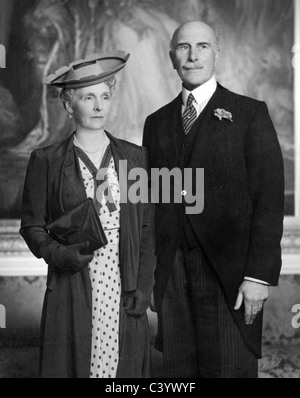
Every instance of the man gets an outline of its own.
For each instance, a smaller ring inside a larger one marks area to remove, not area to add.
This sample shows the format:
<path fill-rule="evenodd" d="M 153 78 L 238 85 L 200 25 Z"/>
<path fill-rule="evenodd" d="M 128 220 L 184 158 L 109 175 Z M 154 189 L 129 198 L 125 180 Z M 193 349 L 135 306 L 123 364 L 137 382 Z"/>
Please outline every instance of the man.
<path fill-rule="evenodd" d="M 182 92 L 176 99 L 147 118 L 144 131 L 144 145 L 148 148 L 150 168 L 187 169 L 204 168 L 204 210 L 199 214 L 187 214 L 187 204 L 184 199 L 189 192 L 182 190 L 183 202 L 179 204 L 172 200 L 170 204 L 159 202 L 156 209 L 158 263 L 154 291 L 155 304 L 158 314 L 158 332 L 156 346 L 163 351 L 165 377 L 258 377 L 258 359 L 261 355 L 262 317 L 263 302 L 268 298 L 268 285 L 277 285 L 281 266 L 281 253 L 280 244 L 283 228 L 284 185 L 282 156 L 277 137 L 265 103 L 232 93 L 217 83 L 214 74 L 219 55 L 218 41 L 212 28 L 198 20 L 183 24 L 176 30 L 172 39 L 170 55 L 174 67 L 183 83 Z M 197 185 L 194 178 L 192 186 L 193 194 Z"/>

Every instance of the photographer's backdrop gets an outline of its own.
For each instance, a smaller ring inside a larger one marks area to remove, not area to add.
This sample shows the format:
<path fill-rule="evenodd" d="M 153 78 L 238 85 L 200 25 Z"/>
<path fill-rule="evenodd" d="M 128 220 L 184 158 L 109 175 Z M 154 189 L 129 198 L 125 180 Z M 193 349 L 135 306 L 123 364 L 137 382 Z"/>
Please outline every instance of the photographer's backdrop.
<path fill-rule="evenodd" d="M 141 144 L 143 126 L 146 116 L 174 98 L 180 91 L 180 81 L 169 60 L 169 44 L 172 33 L 179 24 L 186 20 L 200 19 L 214 26 L 219 36 L 222 51 L 217 76 L 220 83 L 233 91 L 267 101 L 278 134 L 285 160 L 286 178 L 286 215 L 294 215 L 294 120 L 292 48 L 294 43 L 294 5 L 292 0 L 247 0 L 41 0 L 0 0 L 0 42 L 7 47 L 7 68 L 1 70 L 0 77 L 0 218 L 10 219 L 20 217 L 21 196 L 26 166 L 30 152 L 37 147 L 44 146 L 67 137 L 72 132 L 73 126 L 57 97 L 57 91 L 42 85 L 43 78 L 61 66 L 92 53 L 110 50 L 121 49 L 132 54 L 122 76 L 122 83 L 110 119 L 110 131 L 117 136 Z"/>
<path fill-rule="evenodd" d="M 109 121 L 110 133 L 141 145 L 143 126 L 146 116 L 173 99 L 181 90 L 180 81 L 172 67 L 168 54 L 171 35 L 178 25 L 187 20 L 199 19 L 214 26 L 218 34 L 222 51 L 217 74 L 218 81 L 232 91 L 266 101 L 276 128 L 284 157 L 286 186 L 286 228 L 284 240 L 284 265 L 279 287 L 271 290 L 271 296 L 266 306 L 264 329 L 264 347 L 285 347 L 296 353 L 300 343 L 300 330 L 292 326 L 292 308 L 300 299 L 300 261 L 299 184 L 296 178 L 299 142 L 295 122 L 297 118 L 295 101 L 299 96 L 295 58 L 300 47 L 294 47 L 300 28 L 299 0 L 41 0 L 0 0 L 0 43 L 6 47 L 6 68 L 0 68 L 0 304 L 6 307 L 6 329 L 0 329 L 0 371 L 10 375 L 35 375 L 39 326 L 45 283 L 46 265 L 32 256 L 18 234 L 24 176 L 31 151 L 65 138 L 72 132 L 73 126 L 61 104 L 56 90 L 42 85 L 43 78 L 58 68 L 90 53 L 120 49 L 132 54 L 122 74 L 118 92 Z M 278 369 L 272 370 L 282 360 L 272 354 L 261 366 L 261 373 L 281 375 Z M 298 355 L 286 354 L 291 371 L 300 364 Z M 149 312 L 152 339 L 155 333 L 156 317 Z M 12 357 L 10 347 L 19 347 Z"/>

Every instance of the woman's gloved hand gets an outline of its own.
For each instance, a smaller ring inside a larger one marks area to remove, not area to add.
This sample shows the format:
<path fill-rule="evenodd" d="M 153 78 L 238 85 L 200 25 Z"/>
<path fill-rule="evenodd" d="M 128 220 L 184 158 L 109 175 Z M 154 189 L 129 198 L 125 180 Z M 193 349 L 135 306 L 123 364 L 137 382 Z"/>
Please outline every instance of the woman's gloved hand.
<path fill-rule="evenodd" d="M 89 263 L 93 258 L 93 254 L 87 254 L 87 250 L 89 246 L 88 242 L 81 243 L 67 246 L 59 243 L 53 239 L 50 238 L 41 244 L 40 253 L 46 262 L 54 271 L 59 272 L 68 272 L 72 274 L 76 273 L 89 264 Z"/>
<path fill-rule="evenodd" d="M 146 312 L 147 308 L 149 307 L 150 303 L 151 296 L 149 297 L 143 292 L 141 290 L 137 289 L 137 290 L 125 294 L 124 303 L 124 308 L 127 314 L 133 316 L 139 316 Z"/>

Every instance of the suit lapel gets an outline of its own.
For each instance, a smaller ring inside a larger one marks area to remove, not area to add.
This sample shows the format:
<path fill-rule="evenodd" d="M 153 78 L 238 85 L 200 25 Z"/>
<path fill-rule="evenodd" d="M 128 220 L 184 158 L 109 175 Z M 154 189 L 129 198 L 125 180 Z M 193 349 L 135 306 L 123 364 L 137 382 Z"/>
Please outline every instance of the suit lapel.
<path fill-rule="evenodd" d="M 161 132 L 159 135 L 160 145 L 159 145 L 162 150 L 165 157 L 169 164 L 169 167 L 172 168 L 178 167 L 180 163 L 180 155 L 176 137 L 178 129 L 178 123 L 181 123 L 181 117 L 182 97 L 181 93 L 168 107 L 164 116 L 161 121 L 159 128 Z"/>
<path fill-rule="evenodd" d="M 199 165 L 204 162 L 207 155 L 219 139 L 221 139 L 226 129 L 230 127 L 231 123 L 229 120 L 225 119 L 219 120 L 217 116 L 214 115 L 214 110 L 218 108 L 224 109 L 227 111 L 232 112 L 231 102 L 224 88 L 218 84 L 216 91 L 199 117 L 200 119 L 195 126 L 197 129 L 197 133 L 195 139 L 188 166 L 195 164 Z"/>

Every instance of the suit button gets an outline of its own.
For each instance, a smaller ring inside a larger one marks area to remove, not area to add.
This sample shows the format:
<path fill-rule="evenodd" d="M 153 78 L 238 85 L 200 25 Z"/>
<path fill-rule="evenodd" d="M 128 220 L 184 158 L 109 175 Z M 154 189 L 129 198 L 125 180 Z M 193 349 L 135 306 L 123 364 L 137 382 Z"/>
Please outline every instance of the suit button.
<path fill-rule="evenodd" d="M 181 195 L 184 196 L 188 195 L 187 194 L 187 192 L 188 191 L 185 190 L 181 191 Z"/>

